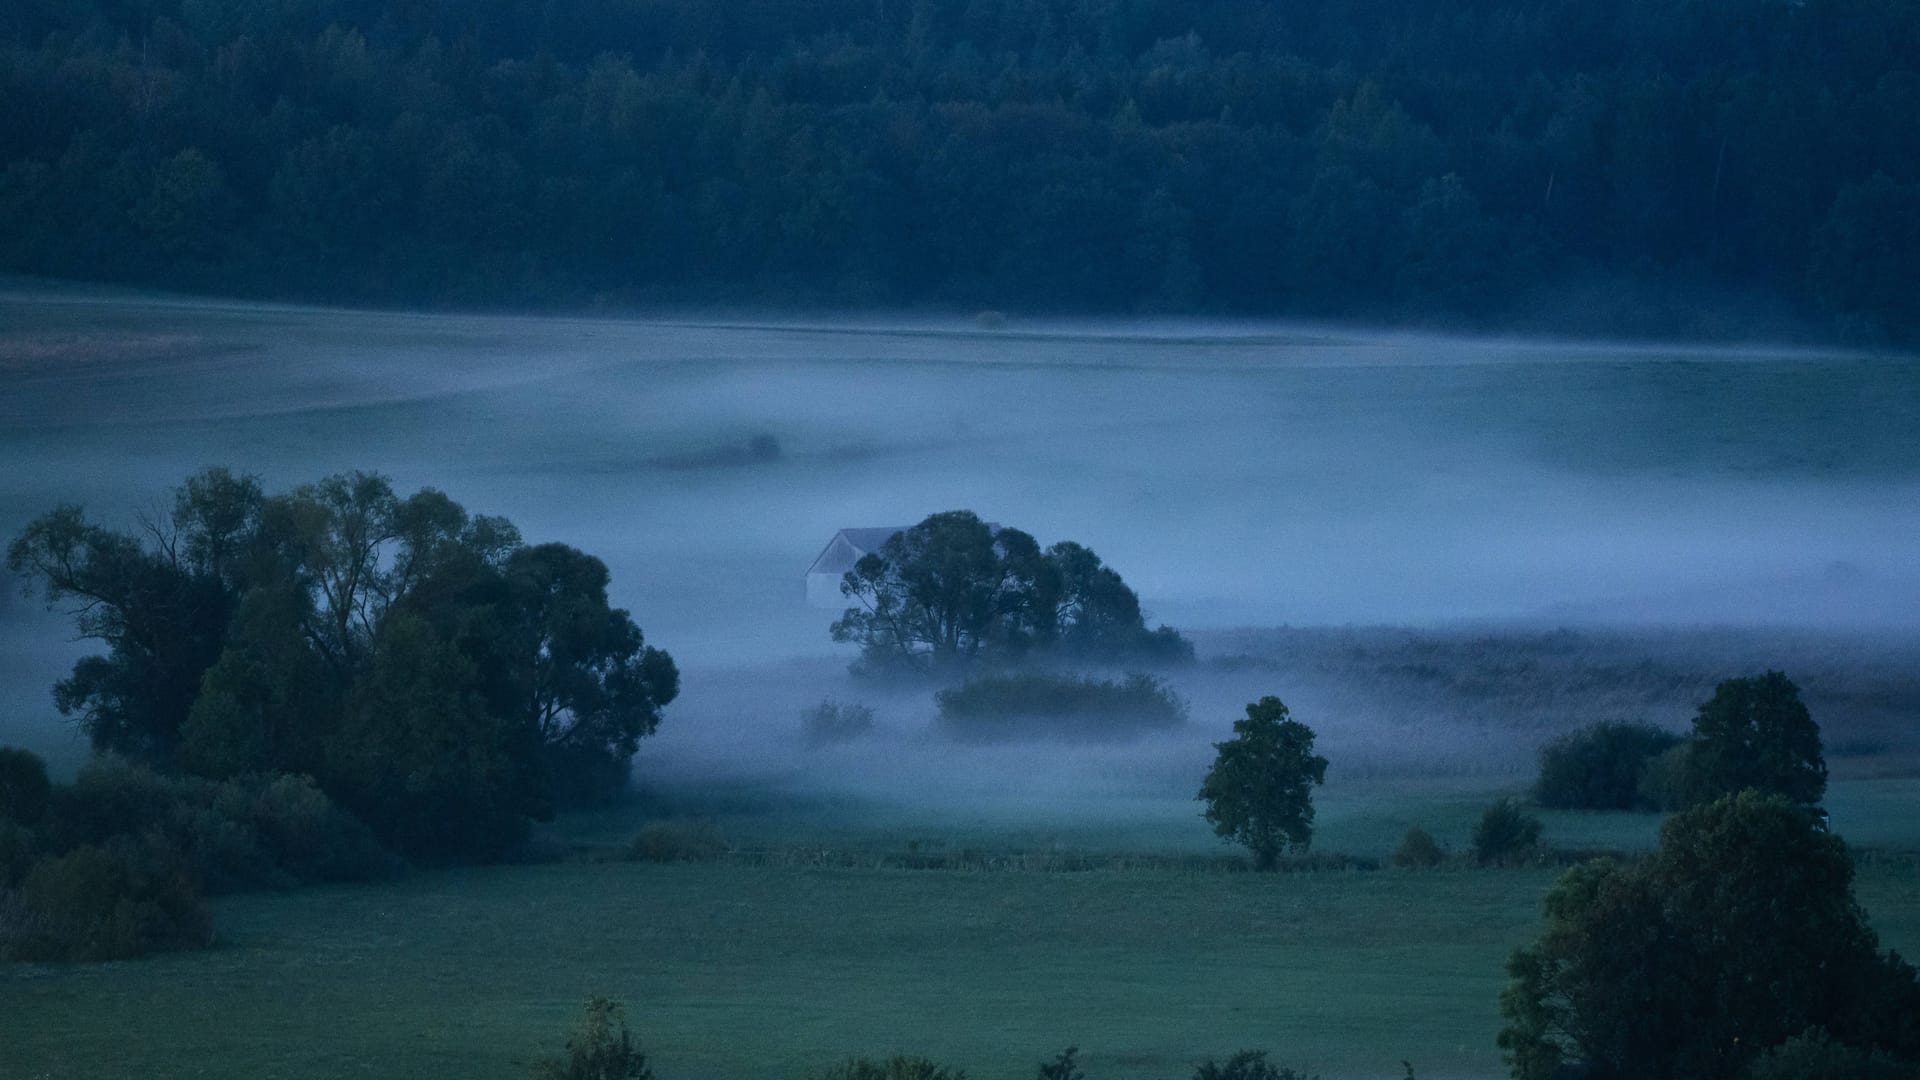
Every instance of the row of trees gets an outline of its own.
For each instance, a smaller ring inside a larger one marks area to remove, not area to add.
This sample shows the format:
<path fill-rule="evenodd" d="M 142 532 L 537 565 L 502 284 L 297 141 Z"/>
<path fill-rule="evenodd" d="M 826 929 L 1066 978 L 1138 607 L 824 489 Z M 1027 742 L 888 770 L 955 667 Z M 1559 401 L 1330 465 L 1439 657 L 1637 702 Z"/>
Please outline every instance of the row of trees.
<path fill-rule="evenodd" d="M 517 0 L 479 5 L 379 0 L 18 0 L 0 13 L 0 199 L 0 268 L 354 301 L 527 304 L 693 297 L 1497 318 L 1540 282 L 1652 277 L 1785 297 L 1802 313 L 1910 336 L 1920 264 L 1920 14 L 1905 0 L 1710 3 L 1436 0 L 934 0 L 716 4 L 701 0 Z"/>
<path fill-rule="evenodd" d="M 1069 540 L 1042 550 L 1031 535 L 1016 529 L 991 527 L 971 511 L 937 513 L 887 539 L 878 552 L 867 554 L 843 577 L 841 592 L 853 603 L 830 628 L 834 640 L 860 645 L 860 671 L 951 674 L 981 664 L 1033 659 L 1053 659 L 1107 664 L 1180 662 L 1192 658 L 1192 645 L 1168 626 L 1149 630 L 1136 593 L 1092 551 Z"/>
<path fill-rule="evenodd" d="M 103 642 L 106 654 L 82 658 L 54 690 L 59 709 L 77 720 L 97 750 L 212 779 L 264 773 L 305 774 L 403 853 L 433 858 L 491 856 L 519 840 L 530 819 L 547 817 L 559 799 L 602 799 L 625 787 L 631 755 L 678 691 L 678 673 L 667 654 L 647 646 L 629 614 L 607 602 L 608 571 L 599 560 L 562 544 L 527 545 L 506 519 L 473 514 L 431 488 L 402 498 L 380 475 L 351 472 L 271 495 L 253 478 L 212 468 L 187 480 L 166 513 L 125 532 L 90 523 L 78 507 L 64 506 L 33 522 L 8 548 L 7 566 L 39 584 L 49 604 L 71 604 L 82 635 Z"/>

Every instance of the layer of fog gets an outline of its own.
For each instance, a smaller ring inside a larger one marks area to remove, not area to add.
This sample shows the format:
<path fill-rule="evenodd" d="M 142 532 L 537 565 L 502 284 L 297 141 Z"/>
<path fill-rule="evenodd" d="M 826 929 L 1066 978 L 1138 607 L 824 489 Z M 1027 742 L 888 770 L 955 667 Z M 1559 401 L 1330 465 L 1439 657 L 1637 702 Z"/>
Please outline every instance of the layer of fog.
<path fill-rule="evenodd" d="M 983 327 L 967 322 L 771 325 L 409 316 L 10 293 L 0 301 L 0 535 L 62 501 L 81 501 L 98 520 L 122 524 L 191 471 L 216 462 L 251 470 L 278 488 L 351 467 L 385 471 L 401 489 L 438 486 L 473 510 L 510 516 L 531 540 L 566 540 L 608 561 L 617 601 L 687 670 L 686 693 L 644 755 L 646 776 L 662 785 L 719 771 L 798 784 L 825 776 L 865 790 L 960 798 L 1044 788 L 1032 751 L 960 750 L 929 735 L 929 695 L 882 697 L 882 735 L 868 746 L 801 755 L 792 736 L 799 710 L 827 696 L 860 697 L 825 629 L 833 614 L 803 606 L 803 571 L 837 527 L 906 524 L 960 506 L 1050 540 L 1079 539 L 1123 572 L 1158 618 L 1188 629 L 1296 625 L 1703 625 L 1811 627 L 1865 641 L 1920 629 L 1920 569 L 1911 557 L 1920 507 L 1920 368 L 1911 358 L 1418 338 L 1251 324 L 1144 323 Z M 1077 748 L 1067 773 L 1117 790 L 1186 788 L 1239 706 L 1259 692 L 1282 695 L 1358 768 L 1513 766 L 1533 746 L 1505 725 L 1408 725 L 1296 673 L 1201 666 L 1175 680 L 1194 705 L 1193 731 L 1133 748 Z M 76 654 L 63 622 L 18 596 L 0 602 L 0 715 L 43 749 L 72 746 L 51 722 L 47 688 Z"/>

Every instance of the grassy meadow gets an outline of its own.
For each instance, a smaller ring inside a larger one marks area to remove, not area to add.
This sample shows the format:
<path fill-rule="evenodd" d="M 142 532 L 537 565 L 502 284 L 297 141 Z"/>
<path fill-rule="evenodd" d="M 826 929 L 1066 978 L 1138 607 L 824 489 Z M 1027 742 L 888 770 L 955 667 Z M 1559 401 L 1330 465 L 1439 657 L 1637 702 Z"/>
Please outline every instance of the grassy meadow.
<path fill-rule="evenodd" d="M 1048 834 L 1037 821 L 1023 834 L 850 804 L 738 803 L 703 818 L 726 830 L 737 854 L 717 863 L 641 864 L 596 859 L 648 807 L 562 821 L 546 838 L 577 849 L 569 862 L 416 872 L 393 883 L 232 897 L 217 902 L 215 949 L 90 967 L 17 966 L 0 972 L 0 1057 L 8 1077 L 518 1077 L 538 1054 L 556 1049 L 587 995 L 621 999 L 661 1078 L 803 1078 L 851 1054 L 921 1053 L 981 1079 L 1031 1076 L 1035 1062 L 1075 1043 L 1092 1078 L 1184 1078 L 1198 1060 L 1254 1046 L 1330 1080 L 1400 1077 L 1403 1058 L 1425 1079 L 1503 1076 L 1494 1037 L 1504 956 L 1532 935 L 1554 869 L 1328 870 L 1262 875 L 1232 872 L 1195 815 L 1186 824 L 1193 844 L 1163 845 L 1172 823 Z M 1428 780 L 1394 794 L 1378 783 L 1328 791 L 1322 848 L 1378 857 L 1415 817 L 1457 849 L 1490 788 Z M 1920 867 L 1908 853 L 1864 857 L 1858 891 L 1888 946 L 1920 953 Z M 1161 850 L 1186 857 L 1093 859 L 1094 870 L 902 869 L 901 852 L 1014 851 L 1028 841 L 1081 851 Z M 1641 814 L 1547 814 L 1549 842 L 1626 849 L 1650 843 L 1659 819 Z M 1833 806 L 1913 807 L 1914 781 L 1839 781 Z M 1886 831 L 1901 847 L 1915 847 L 1911 812 Z M 791 846 L 805 835 L 828 838 L 819 847 Z"/>

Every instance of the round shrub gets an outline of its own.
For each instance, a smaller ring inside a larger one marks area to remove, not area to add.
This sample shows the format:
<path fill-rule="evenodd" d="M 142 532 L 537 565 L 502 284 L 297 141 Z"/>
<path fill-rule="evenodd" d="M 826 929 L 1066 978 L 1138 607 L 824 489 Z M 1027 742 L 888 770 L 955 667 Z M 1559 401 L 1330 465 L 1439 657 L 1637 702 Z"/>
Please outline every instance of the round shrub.
<path fill-rule="evenodd" d="M 44 760 L 27 750 L 11 747 L 0 747 L 0 821 L 11 820 L 27 826 L 36 825 L 48 808 L 52 788 Z"/>
<path fill-rule="evenodd" d="M 11 959 L 30 961 L 92 961 L 122 959 L 156 951 L 204 947 L 211 938 L 210 914 L 183 857 L 160 842 L 120 842 L 105 848 L 86 845 L 58 857 L 41 860 L 29 871 L 19 892 L 19 908 L 10 941 L 0 941 L 0 947 Z"/>
<path fill-rule="evenodd" d="M 652 1080 L 653 1074 L 644 1055 L 636 1044 L 622 1014 L 622 1005 L 602 997 L 593 997 L 587 1002 L 583 1019 L 567 1041 L 565 1055 L 538 1063 L 531 1073 L 532 1080 Z"/>
<path fill-rule="evenodd" d="M 951 1070 L 923 1057 L 898 1055 L 879 1062 L 864 1058 L 854 1058 L 819 1075 L 818 1080 L 964 1080 L 964 1071 Z"/>
<path fill-rule="evenodd" d="M 1483 865 L 1504 865 L 1524 861 L 1535 854 L 1542 832 L 1542 825 L 1538 818 L 1528 815 L 1516 800 L 1504 797 L 1487 808 L 1473 830 L 1472 847 L 1475 860 Z"/>
<path fill-rule="evenodd" d="M 1416 824 L 1408 829 L 1399 845 L 1393 853 L 1390 860 L 1393 866 L 1410 869 L 1433 868 L 1444 862 L 1444 852 L 1431 834 Z"/>
<path fill-rule="evenodd" d="M 1638 802 L 1647 808 L 1664 811 L 1684 810 L 1703 801 L 1704 787 L 1694 763 L 1694 745 L 1690 742 L 1681 742 L 1648 760 L 1643 769 L 1638 790 Z"/>
<path fill-rule="evenodd" d="M 1540 772 L 1533 797 L 1542 806 L 1567 809 L 1628 810 L 1642 806 L 1641 780 L 1649 761 L 1683 741 L 1675 734 L 1644 724 L 1604 722 L 1558 738 L 1540 751 Z"/>

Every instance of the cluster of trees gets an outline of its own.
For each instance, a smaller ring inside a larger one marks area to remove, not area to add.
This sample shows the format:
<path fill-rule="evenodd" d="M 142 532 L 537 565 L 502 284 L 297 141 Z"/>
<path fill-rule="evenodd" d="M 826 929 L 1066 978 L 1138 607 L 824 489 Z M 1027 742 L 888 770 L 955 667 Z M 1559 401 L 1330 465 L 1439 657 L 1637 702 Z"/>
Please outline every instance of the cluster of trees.
<path fill-rule="evenodd" d="M 1853 857 L 1813 806 L 1825 792 L 1826 773 L 1819 733 L 1792 682 L 1779 672 L 1723 681 L 1699 709 L 1690 739 L 1635 725 L 1602 724 L 1546 748 L 1538 794 L 1549 805 L 1610 809 L 1686 807 L 1663 826 L 1658 851 L 1647 860 L 1623 866 L 1607 859 L 1586 863 L 1564 874 L 1544 902 L 1546 922 L 1538 941 L 1514 954 L 1501 1007 L 1507 1023 L 1499 1038 L 1517 1080 L 1547 1080 L 1572 1075 L 1608 1080 L 1635 1077 L 1770 1080 L 1789 1077 L 1900 1077 L 1920 1074 L 1920 978 L 1897 953 L 1883 953 L 1852 891 Z"/>
<path fill-rule="evenodd" d="M 1542 805 L 1554 808 L 1679 810 L 1747 789 L 1773 793 L 1808 806 L 1818 803 L 1825 792 L 1826 772 L 1819 729 L 1800 697 L 1798 687 L 1782 673 L 1772 670 L 1761 675 L 1728 679 L 1718 684 L 1711 699 L 1699 706 L 1688 737 L 1644 724 L 1603 723 L 1569 734 L 1543 748 L 1534 798 Z"/>
<path fill-rule="evenodd" d="M 678 673 L 667 654 L 647 646 L 628 612 L 609 605 L 605 564 L 564 544 L 527 545 L 505 519 L 472 514 L 431 488 L 401 498 L 382 476 L 351 472 L 271 495 L 253 478 L 212 468 L 185 481 L 167 513 L 128 533 L 90 523 L 78 507 L 64 506 L 33 522 L 8 548 L 7 565 L 40 586 L 49 604 L 71 603 L 82 634 L 103 642 L 106 653 L 82 659 L 55 688 L 56 704 L 85 730 L 96 750 L 210 780 L 279 773 L 309 776 L 400 853 L 431 859 L 491 857 L 520 841 L 530 820 L 547 817 L 559 799 L 602 799 L 622 789 L 639 739 L 652 732 L 678 689 Z"/>
<path fill-rule="evenodd" d="M 1508 968 L 1512 981 L 1500 1000 L 1506 1025 L 1498 1038 L 1517 1080 L 1683 1078 L 1912 1076 L 1920 1067 L 1920 979 L 1897 953 L 1884 953 L 1852 893 L 1853 861 L 1843 841 L 1817 827 L 1803 806 L 1787 798 L 1747 789 L 1678 814 L 1663 826 L 1658 852 L 1638 864 L 1591 861 L 1564 874 L 1544 901 L 1546 923 L 1537 942 L 1514 953 Z"/>
<path fill-rule="evenodd" d="M 331 299 L 514 304 L 725 296 L 862 303 L 1492 317 L 1535 282 L 1650 275 L 1787 298 L 1790 307 L 1870 332 L 1915 333 L 1920 255 L 1920 12 L 1904 0 L 1666 2 L 1557 0 L 933 0 L 723 4 L 699 0 L 511 0 L 481 5 L 374 0 L 14 0 L 0 15 L 0 208 L 0 268 Z"/>
<path fill-rule="evenodd" d="M 1147 629 L 1137 594 L 1092 551 L 1074 542 L 1059 542 L 1043 551 L 1031 535 L 1016 529 L 991 527 L 969 510 L 937 513 L 887 539 L 878 552 L 867 554 L 843 578 L 840 591 L 853 603 L 831 627 L 832 639 L 861 646 L 857 671 L 951 674 L 982 664 L 1046 658 L 1111 664 L 1137 662 L 1166 663 L 1192 659 L 1192 645 L 1171 628 Z"/>

